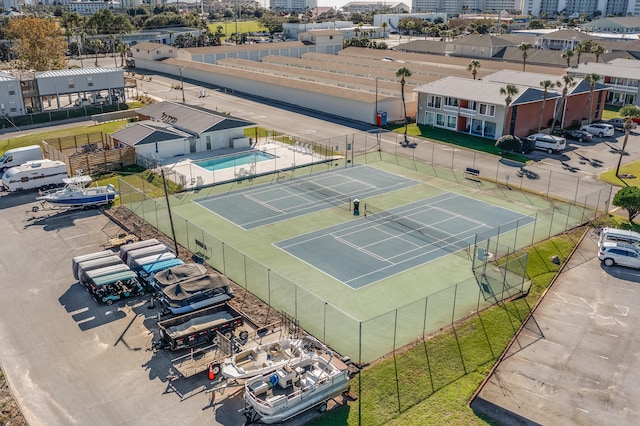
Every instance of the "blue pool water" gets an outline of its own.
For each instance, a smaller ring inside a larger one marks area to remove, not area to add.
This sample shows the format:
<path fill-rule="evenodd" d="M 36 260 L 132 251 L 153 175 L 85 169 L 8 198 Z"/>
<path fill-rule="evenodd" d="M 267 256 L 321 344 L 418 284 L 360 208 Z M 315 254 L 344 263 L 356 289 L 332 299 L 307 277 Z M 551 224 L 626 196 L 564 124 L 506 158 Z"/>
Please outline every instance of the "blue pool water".
<path fill-rule="evenodd" d="M 259 162 L 273 159 L 277 156 L 260 151 L 251 151 L 240 154 L 225 156 L 213 159 L 197 162 L 195 164 L 209 171 L 213 171 L 218 170 L 240 166 L 246 165 L 254 161 Z"/>

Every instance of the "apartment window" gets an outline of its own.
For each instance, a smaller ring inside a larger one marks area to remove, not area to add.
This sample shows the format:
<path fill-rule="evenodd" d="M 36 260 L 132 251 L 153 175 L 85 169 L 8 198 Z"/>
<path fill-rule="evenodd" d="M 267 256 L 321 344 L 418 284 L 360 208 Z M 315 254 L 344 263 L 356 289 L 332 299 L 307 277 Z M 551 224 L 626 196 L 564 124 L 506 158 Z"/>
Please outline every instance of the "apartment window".
<path fill-rule="evenodd" d="M 74 85 L 74 80 L 72 79 L 68 79 L 68 88 L 72 88 L 76 87 Z"/>
<path fill-rule="evenodd" d="M 441 108 L 441 104 L 442 98 L 439 96 L 429 95 L 428 100 L 428 102 L 427 106 L 433 108 Z"/>
<path fill-rule="evenodd" d="M 432 112 L 426 112 L 425 124 L 428 125 L 433 126 L 435 121 L 435 114 Z"/>
<path fill-rule="evenodd" d="M 479 114 L 484 115 L 491 116 L 495 116 L 495 105 L 485 104 L 481 103 L 479 106 Z"/>
<path fill-rule="evenodd" d="M 445 115 L 443 114 L 438 113 L 437 115 L 436 113 L 436 125 L 439 126 L 445 126 Z"/>
<path fill-rule="evenodd" d="M 88 87 L 93 87 L 94 85 L 92 78 L 93 77 L 87 77 L 87 81 Z"/>
<path fill-rule="evenodd" d="M 447 116 L 447 127 L 451 129 L 456 129 L 457 127 L 457 117 L 455 116 Z"/>
<path fill-rule="evenodd" d="M 167 53 L 172 54 L 173 52 L 173 50 L 171 49 L 167 51 L 169 52 Z"/>
<path fill-rule="evenodd" d="M 157 49 L 156 54 L 160 54 L 161 52 L 162 51 L 158 50 Z"/>
<path fill-rule="evenodd" d="M 458 98 L 450 97 L 446 97 L 445 100 L 445 105 L 449 106 L 458 107 L 459 103 L 459 99 Z"/>
<path fill-rule="evenodd" d="M 16 112 L 17 110 L 16 103 L 14 102 L 10 102 L 9 104 L 9 108 L 11 112 Z"/>
<path fill-rule="evenodd" d="M 13 85 L 9 85 L 8 88 L 9 95 L 15 95 L 15 86 Z"/>

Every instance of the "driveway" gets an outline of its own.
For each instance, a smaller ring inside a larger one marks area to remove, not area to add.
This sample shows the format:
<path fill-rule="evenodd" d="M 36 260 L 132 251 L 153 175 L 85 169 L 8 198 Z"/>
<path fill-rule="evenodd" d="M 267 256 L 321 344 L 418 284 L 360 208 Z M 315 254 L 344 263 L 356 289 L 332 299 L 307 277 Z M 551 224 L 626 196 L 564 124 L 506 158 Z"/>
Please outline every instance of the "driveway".
<path fill-rule="evenodd" d="M 592 234 L 583 239 L 575 253 L 530 318 L 471 404 L 472 408 L 506 425 L 640 425 L 640 371 L 638 367 L 638 355 L 640 351 L 640 331 L 637 326 L 640 320 L 640 275 L 638 271 L 617 267 L 605 268 L 597 258 L 596 236 Z"/>

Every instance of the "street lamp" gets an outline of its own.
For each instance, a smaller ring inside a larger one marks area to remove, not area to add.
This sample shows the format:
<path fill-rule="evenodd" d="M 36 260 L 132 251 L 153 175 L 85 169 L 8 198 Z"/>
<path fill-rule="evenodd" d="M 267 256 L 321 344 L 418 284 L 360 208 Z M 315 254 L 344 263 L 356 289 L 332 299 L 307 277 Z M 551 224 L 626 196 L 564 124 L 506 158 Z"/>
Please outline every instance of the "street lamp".
<path fill-rule="evenodd" d="M 377 126 L 378 105 L 378 77 L 370 74 L 368 76 L 374 78 L 375 82 L 375 105 L 374 118 L 374 122 Z"/>
<path fill-rule="evenodd" d="M 182 98 L 182 102 L 184 105 L 185 101 L 184 87 L 183 78 L 183 67 L 179 67 L 180 77 L 181 84 Z"/>

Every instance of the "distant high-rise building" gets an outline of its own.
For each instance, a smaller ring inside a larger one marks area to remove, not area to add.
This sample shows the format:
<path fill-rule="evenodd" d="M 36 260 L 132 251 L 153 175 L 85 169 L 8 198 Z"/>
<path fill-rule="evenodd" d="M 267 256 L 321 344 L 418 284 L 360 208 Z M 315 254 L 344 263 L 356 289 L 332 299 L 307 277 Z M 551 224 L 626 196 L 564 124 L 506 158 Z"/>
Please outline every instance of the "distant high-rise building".
<path fill-rule="evenodd" d="M 550 15 L 554 15 L 564 10 L 567 16 L 578 15 L 585 13 L 591 15 L 599 11 L 602 16 L 624 16 L 629 13 L 636 15 L 640 15 L 640 0 L 523 0 L 522 13 L 538 16 L 543 13 Z"/>
<path fill-rule="evenodd" d="M 317 6 L 317 0 L 270 0 L 269 7 L 272 10 L 277 10 L 289 12 L 294 12 L 301 13 L 315 9 Z"/>
<path fill-rule="evenodd" d="M 544 12 L 548 15 L 554 15 L 562 11 L 566 12 L 567 16 L 585 13 L 592 15 L 596 12 L 600 12 L 602 16 L 624 16 L 628 14 L 640 15 L 640 0 L 412 0 L 412 12 L 443 12 L 451 14 L 455 13 L 459 14 L 484 12 L 495 13 L 504 10 L 518 10 L 525 14 L 537 16 Z"/>
<path fill-rule="evenodd" d="M 412 12 L 442 12 L 450 14 L 459 14 L 470 13 L 489 12 L 498 13 L 504 10 L 520 10 L 520 5 L 522 0 L 412 0 Z"/>

